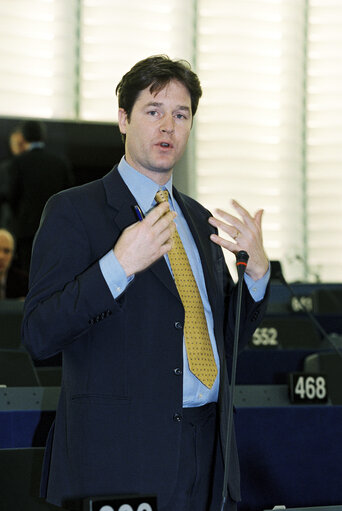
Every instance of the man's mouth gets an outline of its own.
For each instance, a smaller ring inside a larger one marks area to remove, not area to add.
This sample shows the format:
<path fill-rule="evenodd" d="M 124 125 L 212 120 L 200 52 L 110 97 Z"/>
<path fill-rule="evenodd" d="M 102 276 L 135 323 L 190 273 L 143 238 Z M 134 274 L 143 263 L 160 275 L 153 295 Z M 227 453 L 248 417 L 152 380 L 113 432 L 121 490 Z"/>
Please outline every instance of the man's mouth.
<path fill-rule="evenodd" d="M 169 148 L 173 148 L 173 145 L 167 142 L 163 141 L 162 142 L 158 142 L 160 143 L 156 144 L 162 148 L 166 148 L 165 149 Z"/>

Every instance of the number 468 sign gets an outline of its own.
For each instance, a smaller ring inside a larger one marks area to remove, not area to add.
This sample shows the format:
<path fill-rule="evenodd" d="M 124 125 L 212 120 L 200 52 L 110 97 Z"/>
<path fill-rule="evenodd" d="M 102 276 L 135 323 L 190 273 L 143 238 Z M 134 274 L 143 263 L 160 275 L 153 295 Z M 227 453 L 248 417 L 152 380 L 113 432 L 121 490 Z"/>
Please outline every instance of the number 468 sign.
<path fill-rule="evenodd" d="M 328 392 L 326 375 L 314 373 L 310 374 L 306 373 L 289 373 L 289 390 L 291 402 L 299 404 L 311 404 L 326 403 L 328 400 Z"/>
<path fill-rule="evenodd" d="M 84 501 L 83 507 L 83 511 L 157 511 L 157 501 L 155 496 L 135 496 L 131 495 L 129 496 L 103 497 L 89 498 Z"/>

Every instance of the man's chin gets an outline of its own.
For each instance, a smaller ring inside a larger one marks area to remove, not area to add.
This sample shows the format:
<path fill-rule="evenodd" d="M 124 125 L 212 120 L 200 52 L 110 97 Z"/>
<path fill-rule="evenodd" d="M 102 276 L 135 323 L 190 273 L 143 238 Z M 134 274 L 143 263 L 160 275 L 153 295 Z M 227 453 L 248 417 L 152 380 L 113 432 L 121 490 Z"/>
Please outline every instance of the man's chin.
<path fill-rule="evenodd" d="M 151 171 L 162 174 L 166 174 L 171 172 L 172 171 L 172 167 L 153 167 L 155 168 L 151 168 Z"/>
<path fill-rule="evenodd" d="M 150 166 L 150 170 L 161 174 L 165 174 L 169 173 L 173 170 L 174 166 L 178 160 L 175 160 L 174 155 L 168 154 L 162 155 L 164 154 L 160 155 L 156 155 L 158 156 L 155 158 L 151 158 L 149 162 Z"/>

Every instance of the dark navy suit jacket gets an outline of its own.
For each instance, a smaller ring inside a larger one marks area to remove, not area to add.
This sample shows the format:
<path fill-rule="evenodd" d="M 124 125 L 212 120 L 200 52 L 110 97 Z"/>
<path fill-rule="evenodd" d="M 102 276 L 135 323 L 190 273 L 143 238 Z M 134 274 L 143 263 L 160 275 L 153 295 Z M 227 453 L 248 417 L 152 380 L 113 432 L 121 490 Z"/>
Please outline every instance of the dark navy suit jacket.
<path fill-rule="evenodd" d="M 61 391 L 55 422 L 48 439 L 41 491 L 51 503 L 60 504 L 65 500 L 83 496 L 134 493 L 157 494 L 159 505 L 164 506 L 172 495 L 177 477 L 182 421 L 176 417 L 182 414 L 182 375 L 174 369 L 183 367 L 182 357 L 184 310 L 172 277 L 163 258 L 136 276 L 118 299 L 114 300 L 100 270 L 99 259 L 111 249 L 124 229 L 136 221 L 133 207 L 135 200 L 115 168 L 102 179 L 60 193 L 48 200 L 34 245 L 30 279 L 30 290 L 26 300 L 23 327 L 23 341 L 34 358 L 41 359 L 63 352 L 63 375 Z M 175 196 L 189 225 L 201 257 L 209 299 L 213 313 L 215 334 L 221 362 L 221 375 L 219 405 L 221 436 L 224 437 L 227 404 L 229 399 L 226 359 L 232 351 L 236 289 L 228 272 L 221 249 L 208 239 L 214 228 L 206 221 L 211 214 L 192 199 L 174 190 Z M 244 288 L 241 325 L 241 343 L 246 343 L 261 319 L 266 300 L 255 304 Z M 235 441 L 233 437 L 229 483 L 229 490 L 234 501 L 240 498 L 238 462 Z"/>

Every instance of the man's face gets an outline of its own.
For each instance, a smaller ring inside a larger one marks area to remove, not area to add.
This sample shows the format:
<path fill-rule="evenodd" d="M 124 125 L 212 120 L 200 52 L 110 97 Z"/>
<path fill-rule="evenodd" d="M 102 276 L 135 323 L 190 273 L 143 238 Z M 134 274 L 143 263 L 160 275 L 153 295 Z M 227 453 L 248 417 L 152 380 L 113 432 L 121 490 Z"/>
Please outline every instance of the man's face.
<path fill-rule="evenodd" d="M 0 276 L 7 272 L 9 268 L 12 261 L 14 248 L 14 244 L 13 240 L 9 234 L 0 232 Z"/>
<path fill-rule="evenodd" d="M 184 85 L 177 81 L 172 81 L 157 94 L 151 94 L 148 87 L 140 93 L 133 107 L 129 122 L 126 113 L 121 107 L 119 111 L 119 125 L 121 133 L 126 134 L 125 153 L 127 162 L 138 171 L 160 184 L 165 184 L 171 175 L 173 167 L 183 154 L 189 137 L 192 124 L 191 99 L 188 91 Z"/>
<path fill-rule="evenodd" d="M 15 132 L 11 134 L 9 142 L 11 151 L 13 155 L 17 155 L 20 154 L 26 150 L 26 146 L 27 144 L 21 132 Z"/>

